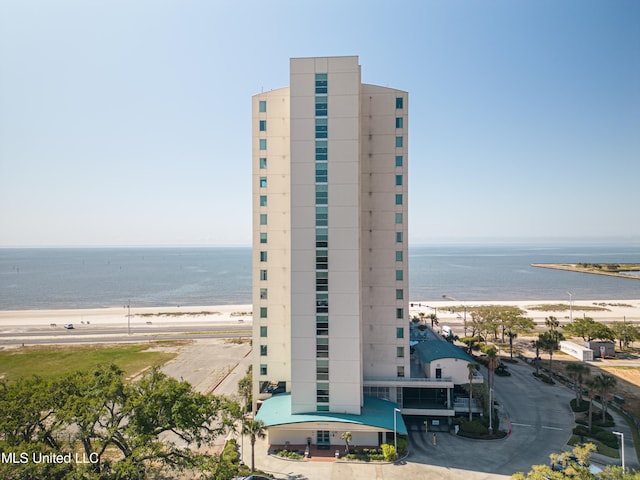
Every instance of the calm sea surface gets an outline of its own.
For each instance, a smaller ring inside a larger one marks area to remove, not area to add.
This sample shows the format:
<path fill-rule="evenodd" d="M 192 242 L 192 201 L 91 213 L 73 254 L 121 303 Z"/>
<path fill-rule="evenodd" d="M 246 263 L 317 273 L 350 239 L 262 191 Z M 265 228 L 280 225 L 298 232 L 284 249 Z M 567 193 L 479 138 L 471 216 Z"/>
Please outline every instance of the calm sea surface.
<path fill-rule="evenodd" d="M 251 248 L 190 248 L 126 248 L 0 249 L 0 310 L 87 308 L 121 306 L 130 302 L 132 306 L 156 306 L 242 304 L 251 303 Z M 640 281 L 530 267 L 531 263 L 640 263 L 640 246 L 610 245 L 587 246 L 467 245 L 436 245 L 409 248 L 410 298 L 414 300 L 440 300 L 443 294 L 465 301 L 484 300 L 569 300 L 566 292 L 571 291 L 575 300 L 616 299 L 640 299 Z"/>

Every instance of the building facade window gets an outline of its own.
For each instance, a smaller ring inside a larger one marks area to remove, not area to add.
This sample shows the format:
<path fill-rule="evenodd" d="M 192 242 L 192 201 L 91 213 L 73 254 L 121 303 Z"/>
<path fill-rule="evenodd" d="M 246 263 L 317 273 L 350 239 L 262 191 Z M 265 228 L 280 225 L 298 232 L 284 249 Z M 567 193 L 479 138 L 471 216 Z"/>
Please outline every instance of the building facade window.
<path fill-rule="evenodd" d="M 267 318 L 268 308 L 266 307 L 260 307 L 260 318 Z"/>
<path fill-rule="evenodd" d="M 268 289 L 266 288 L 260 288 L 260 299 L 262 300 L 266 300 L 268 297 Z"/>
<path fill-rule="evenodd" d="M 320 117 L 326 117 L 328 114 L 328 96 L 315 96 L 315 116 Z"/>
<path fill-rule="evenodd" d="M 260 270 L 260 280 L 262 281 L 266 281 L 267 279 L 267 270 Z"/>
<path fill-rule="evenodd" d="M 321 336 L 327 336 L 328 334 L 328 316 L 326 315 L 317 315 L 316 320 L 316 335 Z"/>
<path fill-rule="evenodd" d="M 316 291 L 319 292 L 324 292 L 328 291 L 328 272 L 326 271 L 316 271 Z"/>
<path fill-rule="evenodd" d="M 259 102 L 259 112 L 263 113 L 266 112 L 267 104 L 266 106 L 266 101 L 262 100 L 260 101 Z"/>
<path fill-rule="evenodd" d="M 403 109 L 403 97 L 396 97 L 396 109 Z"/>
<path fill-rule="evenodd" d="M 403 270 L 396 270 L 396 280 L 398 281 L 402 281 L 403 279 Z"/>
<path fill-rule="evenodd" d="M 260 356 L 267 356 L 267 345 L 260 345 Z"/>
<path fill-rule="evenodd" d="M 396 300 L 403 300 L 403 289 L 396 289 Z"/>
<path fill-rule="evenodd" d="M 403 156 L 401 155 L 397 155 L 395 158 L 395 166 L 398 167 L 402 167 L 403 165 Z"/>
<path fill-rule="evenodd" d="M 267 148 L 267 139 L 259 139 L 259 149 L 262 150 L 266 150 Z"/>
<path fill-rule="evenodd" d="M 395 142 L 395 146 L 398 148 L 402 148 L 403 146 L 403 137 L 401 136 L 396 136 Z M 266 146 L 265 147 L 266 149 Z"/>
<path fill-rule="evenodd" d="M 396 261 L 401 262 L 403 261 L 403 251 L 396 251 Z"/>
<path fill-rule="evenodd" d="M 322 227 L 324 226 L 328 226 L 328 207 L 324 206 L 320 206 L 316 207 L 316 226 Z"/>
<path fill-rule="evenodd" d="M 329 356 L 329 350 L 328 339 L 319 337 L 317 338 L 316 339 L 316 357 L 319 358 L 328 358 Z"/>
<path fill-rule="evenodd" d="M 267 365 L 265 364 L 260 364 L 260 375 L 264 375 L 263 376 L 267 375 Z"/>
<path fill-rule="evenodd" d="M 405 376 L 404 366 L 397 366 L 397 377 L 402 378 Z"/>
<path fill-rule="evenodd" d="M 315 94 L 328 94 L 328 74 L 324 73 L 315 73 Z"/>
<path fill-rule="evenodd" d="M 260 225 L 267 225 L 267 214 L 260 214 Z"/>
<path fill-rule="evenodd" d="M 396 338 L 400 339 L 404 338 L 404 328 L 401 327 L 397 327 L 396 330 Z"/>
<path fill-rule="evenodd" d="M 402 308 L 396 308 L 396 318 L 399 319 L 403 319 L 404 317 L 404 309 Z"/>
<path fill-rule="evenodd" d="M 267 233 L 265 232 L 260 232 L 260 243 L 262 244 L 266 244 L 267 242 Z"/>
<path fill-rule="evenodd" d="M 260 326 L 260 337 L 264 338 L 267 337 L 268 327 L 266 326 Z"/>
<path fill-rule="evenodd" d="M 326 228 L 316 228 L 316 247 L 319 248 L 326 248 L 328 245 L 328 229 Z"/>
<path fill-rule="evenodd" d="M 266 188 L 267 186 L 267 178 L 265 177 L 260 177 L 259 180 L 259 184 L 260 188 Z"/>
<path fill-rule="evenodd" d="M 328 120 L 325 118 L 315 118 L 315 139 L 324 139 L 328 138 Z"/>
<path fill-rule="evenodd" d="M 259 160 L 259 168 L 262 169 L 266 169 L 267 167 L 267 158 L 261 157 Z"/>
<path fill-rule="evenodd" d="M 260 262 L 266 262 L 267 260 L 267 251 L 260 251 Z"/>
<path fill-rule="evenodd" d="M 395 185 L 398 186 L 402 186 L 403 184 L 403 176 L 401 175 L 396 175 L 395 178 Z"/>
<path fill-rule="evenodd" d="M 395 197 L 395 204 L 398 205 L 402 205 L 403 203 L 403 195 L 401 194 L 396 194 Z"/>
<path fill-rule="evenodd" d="M 402 243 L 403 241 L 403 232 L 396 232 L 396 243 Z"/>
<path fill-rule="evenodd" d="M 265 195 L 260 195 L 259 202 L 261 207 L 266 207 L 267 205 L 267 196 Z"/>
<path fill-rule="evenodd" d="M 395 224 L 402 224 L 403 222 L 403 213 L 395 213 Z"/>
<path fill-rule="evenodd" d="M 316 360 L 316 376 L 317 380 L 324 381 L 329 381 L 329 369 L 328 360 Z"/>
<path fill-rule="evenodd" d="M 396 354 L 397 358 L 403 358 L 404 356 L 404 347 L 396 347 Z"/>
<path fill-rule="evenodd" d="M 329 401 L 329 385 L 330 384 L 322 382 L 324 383 L 318 383 L 317 386 L 316 397 L 316 401 L 319 403 L 328 403 Z"/>
<path fill-rule="evenodd" d="M 259 131 L 266 131 L 266 120 L 259 120 Z"/>
<path fill-rule="evenodd" d="M 316 169 L 316 183 L 327 183 L 328 179 L 327 164 L 326 162 L 322 162 L 320 163 L 316 163 L 315 167 Z"/>
<path fill-rule="evenodd" d="M 328 205 L 328 186 L 326 185 L 316 185 L 316 205 Z"/>
<path fill-rule="evenodd" d="M 399 129 L 403 128 L 403 117 L 396 117 L 395 121 L 395 125 L 397 129 Z M 266 127 L 265 128 L 266 130 Z"/>

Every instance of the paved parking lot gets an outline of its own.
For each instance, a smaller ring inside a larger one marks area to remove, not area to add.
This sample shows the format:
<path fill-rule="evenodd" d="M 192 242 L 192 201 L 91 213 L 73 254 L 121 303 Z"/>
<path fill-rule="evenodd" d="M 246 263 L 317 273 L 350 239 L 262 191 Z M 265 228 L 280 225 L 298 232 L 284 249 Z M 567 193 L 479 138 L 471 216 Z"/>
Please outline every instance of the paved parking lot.
<path fill-rule="evenodd" d="M 398 464 L 367 464 L 336 462 L 294 462 L 279 459 L 266 455 L 267 444 L 264 440 L 256 444 L 256 465 L 263 470 L 273 472 L 278 478 L 319 480 L 334 479 L 339 480 L 382 479 L 386 480 L 416 478 L 473 480 L 480 479 L 506 479 L 518 471 L 528 471 L 532 464 L 548 464 L 550 454 L 562 451 L 571 435 L 574 419 L 568 404 L 574 393 L 563 386 L 543 384 L 533 377 L 531 367 L 520 364 L 509 366 L 512 377 L 496 377 L 496 398 L 505 427 L 511 421 L 512 431 L 507 439 L 490 441 L 474 441 L 443 432 L 437 433 L 437 444 L 433 445 L 432 434 L 421 431 L 410 431 L 410 455 Z M 245 457 L 249 459 L 250 451 L 245 448 Z"/>

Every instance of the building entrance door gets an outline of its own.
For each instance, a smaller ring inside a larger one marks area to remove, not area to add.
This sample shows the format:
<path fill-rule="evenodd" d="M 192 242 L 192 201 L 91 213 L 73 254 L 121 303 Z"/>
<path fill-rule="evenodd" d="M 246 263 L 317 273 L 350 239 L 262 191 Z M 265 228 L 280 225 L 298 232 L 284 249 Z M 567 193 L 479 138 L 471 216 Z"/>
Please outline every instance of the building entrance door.
<path fill-rule="evenodd" d="M 317 435 L 316 442 L 318 446 L 318 447 L 327 446 L 330 444 L 330 431 L 317 431 Z"/>

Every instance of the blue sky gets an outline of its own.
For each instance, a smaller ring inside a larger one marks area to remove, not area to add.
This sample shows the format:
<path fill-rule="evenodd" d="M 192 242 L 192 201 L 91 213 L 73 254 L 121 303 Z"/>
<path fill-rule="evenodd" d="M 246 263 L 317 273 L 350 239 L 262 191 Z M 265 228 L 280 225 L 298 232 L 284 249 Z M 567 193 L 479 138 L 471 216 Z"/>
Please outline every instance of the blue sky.
<path fill-rule="evenodd" d="M 409 178 L 410 242 L 415 243 L 534 240 L 539 241 L 603 239 L 640 242 L 640 1 L 573 0 L 435 1 L 302 2 L 298 1 L 47 1 L 0 1 L 0 246 L 125 245 L 249 245 L 251 240 L 250 99 L 254 93 L 288 85 L 289 57 L 359 55 L 364 82 L 409 90 Z"/>

